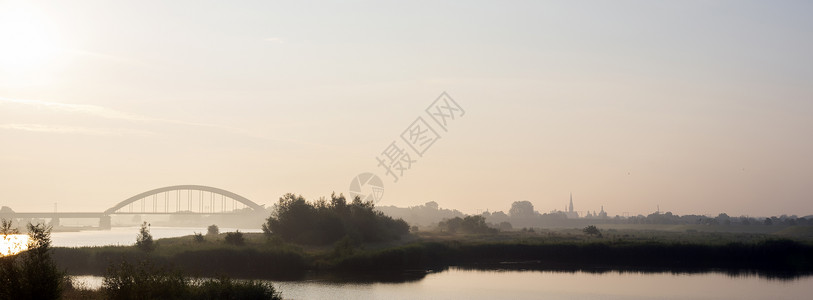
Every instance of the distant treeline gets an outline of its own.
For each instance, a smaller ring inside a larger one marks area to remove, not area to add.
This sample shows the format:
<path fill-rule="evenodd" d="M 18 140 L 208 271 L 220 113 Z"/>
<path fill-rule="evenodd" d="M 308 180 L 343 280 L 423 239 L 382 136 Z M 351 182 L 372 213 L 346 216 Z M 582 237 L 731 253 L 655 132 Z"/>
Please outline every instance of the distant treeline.
<path fill-rule="evenodd" d="M 505 230 L 510 228 L 560 226 L 581 227 L 591 224 L 657 224 L 676 225 L 680 224 L 691 225 L 734 225 L 751 226 L 758 225 L 767 226 L 776 225 L 783 226 L 806 225 L 813 225 L 813 216 L 800 217 L 793 215 L 787 215 L 759 218 L 744 216 L 733 217 L 723 213 L 715 217 L 691 214 L 682 216 L 673 214 L 669 212 L 625 217 L 619 216 L 610 216 L 603 212 L 593 212 L 575 219 L 562 211 L 554 211 L 547 213 L 541 213 L 535 210 L 533 204 L 528 201 L 515 201 L 507 213 L 502 211 L 490 212 L 484 212 L 478 215 L 485 218 L 486 223 L 491 227 Z M 411 225 L 434 227 L 442 221 L 457 218 L 466 218 L 465 214 L 457 210 L 440 208 L 437 202 L 432 201 L 422 205 L 404 208 L 389 206 L 375 208 L 389 216 L 403 219 Z"/>
<path fill-rule="evenodd" d="M 494 227 L 503 222 L 509 222 L 515 227 L 575 226 L 582 226 L 588 224 L 651 224 L 674 225 L 705 225 L 758 226 L 770 226 L 775 225 L 780 226 L 813 225 L 813 216 L 802 217 L 782 215 L 778 217 L 758 218 L 744 216 L 732 217 L 722 213 L 715 217 L 700 215 L 677 215 L 670 212 L 626 217 L 617 216 L 611 217 L 598 214 L 588 218 L 569 218 L 565 212 L 558 211 L 541 214 L 535 211 L 515 213 L 508 214 L 498 212 L 492 213 L 486 212 L 482 214 Z"/>

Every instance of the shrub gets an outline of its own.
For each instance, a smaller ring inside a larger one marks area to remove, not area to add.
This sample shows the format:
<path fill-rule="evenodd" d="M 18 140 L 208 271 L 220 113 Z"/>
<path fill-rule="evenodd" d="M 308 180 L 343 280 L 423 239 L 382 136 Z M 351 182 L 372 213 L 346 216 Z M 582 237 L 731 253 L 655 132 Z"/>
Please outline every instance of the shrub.
<path fill-rule="evenodd" d="M 197 232 L 193 235 L 195 243 L 196 242 L 201 243 L 205 242 L 205 241 L 204 237 L 202 233 L 197 233 Z"/>
<path fill-rule="evenodd" d="M 227 278 L 221 278 L 217 280 L 206 280 L 198 282 L 193 290 L 191 298 L 198 299 L 281 299 L 281 295 L 276 291 L 270 283 L 250 280 L 248 281 L 237 281 Z"/>
<path fill-rule="evenodd" d="M 225 241 L 227 244 L 238 245 L 236 246 L 241 246 L 245 244 L 245 240 L 243 234 L 238 230 L 234 232 L 229 232 L 226 234 Z"/>
<path fill-rule="evenodd" d="M 106 299 L 185 299 L 188 295 L 189 280 L 177 272 L 171 272 L 165 269 L 157 268 L 146 262 L 142 262 L 137 265 L 133 265 L 125 261 L 123 261 L 117 265 L 110 265 L 104 276 L 102 289 L 101 289 Z"/>
<path fill-rule="evenodd" d="M 208 226 L 207 231 L 207 235 L 213 236 L 214 235 L 218 235 L 219 233 L 219 228 L 217 225 L 213 224 L 213 225 Z"/>
<path fill-rule="evenodd" d="M 101 291 L 106 299 L 281 299 L 281 296 L 270 283 L 255 281 L 237 281 L 223 277 L 217 280 L 193 280 L 179 272 L 162 268 L 157 268 L 151 264 L 144 261 L 135 266 L 123 260 L 120 264 L 110 265 L 104 277 Z"/>
<path fill-rule="evenodd" d="M 483 216 L 467 216 L 464 218 L 457 217 L 444 220 L 438 223 L 438 227 L 442 230 L 453 233 L 460 232 L 477 234 L 496 233 L 496 229 L 488 227 Z"/>

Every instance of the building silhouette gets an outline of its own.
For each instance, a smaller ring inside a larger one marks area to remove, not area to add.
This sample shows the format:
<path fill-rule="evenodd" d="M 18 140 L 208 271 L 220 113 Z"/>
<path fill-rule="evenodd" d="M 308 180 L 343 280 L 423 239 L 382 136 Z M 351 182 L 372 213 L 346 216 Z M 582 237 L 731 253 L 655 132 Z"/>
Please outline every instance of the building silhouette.
<path fill-rule="evenodd" d="M 570 195 L 570 201 L 566 211 L 564 212 L 567 218 L 572 219 L 580 218 L 578 212 L 574 211 L 574 207 L 573 203 L 572 192 Z"/>

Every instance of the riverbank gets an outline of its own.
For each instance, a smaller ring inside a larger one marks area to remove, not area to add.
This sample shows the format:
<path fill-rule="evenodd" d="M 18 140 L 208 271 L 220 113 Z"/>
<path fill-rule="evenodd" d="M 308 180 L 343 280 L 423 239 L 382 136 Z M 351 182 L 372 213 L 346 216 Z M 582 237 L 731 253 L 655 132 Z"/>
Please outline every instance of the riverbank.
<path fill-rule="evenodd" d="M 244 234 L 246 243 L 241 246 L 225 244 L 225 235 L 207 236 L 201 243 L 192 236 L 158 239 L 156 251 L 147 253 L 130 246 L 54 248 L 53 256 L 59 267 L 75 275 L 102 275 L 111 263 L 149 261 L 157 265 L 171 266 L 194 276 L 214 276 L 225 275 L 237 278 L 284 280 L 301 280 L 308 277 L 353 277 L 359 280 L 397 282 L 421 279 L 427 272 L 452 267 L 488 270 L 493 269 L 548 270 L 601 272 L 611 270 L 650 272 L 700 272 L 717 271 L 755 274 L 779 278 L 788 278 L 813 274 L 813 245 L 808 241 L 784 239 L 769 235 L 728 233 L 710 233 L 678 234 L 655 232 L 606 232 L 601 238 L 566 231 L 562 232 L 514 232 L 489 235 L 457 235 L 438 233 L 422 233 L 407 235 L 397 242 L 357 245 L 347 242 L 328 247 L 305 247 L 281 242 L 257 233 Z"/>

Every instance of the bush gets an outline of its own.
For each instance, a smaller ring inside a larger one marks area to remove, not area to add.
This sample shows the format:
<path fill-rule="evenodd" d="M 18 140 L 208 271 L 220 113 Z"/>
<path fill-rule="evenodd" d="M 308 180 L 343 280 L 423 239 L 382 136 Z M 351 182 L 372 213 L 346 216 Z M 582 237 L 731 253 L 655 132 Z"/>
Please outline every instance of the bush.
<path fill-rule="evenodd" d="M 478 234 L 497 233 L 496 229 L 488 227 L 483 216 L 467 216 L 464 218 L 456 217 L 452 219 L 447 219 L 438 223 L 438 227 L 442 230 L 452 233 L 460 232 Z"/>
<path fill-rule="evenodd" d="M 198 282 L 193 290 L 191 298 L 198 299 L 282 299 L 281 295 L 276 291 L 270 283 L 250 280 L 248 281 L 237 281 L 227 278 L 221 278 L 217 280 L 207 280 Z"/>
<path fill-rule="evenodd" d="M 234 232 L 229 232 L 226 234 L 225 241 L 227 244 L 238 245 L 236 246 L 241 246 L 245 244 L 245 240 L 243 234 L 238 230 Z"/>
<path fill-rule="evenodd" d="M 189 293 L 189 280 L 177 272 L 171 272 L 164 269 L 160 269 L 155 267 L 151 264 L 144 262 L 134 266 L 126 261 L 123 261 L 117 265 L 110 265 L 104 276 L 102 289 L 101 289 L 106 299 L 186 299 Z"/>
<path fill-rule="evenodd" d="M 217 280 L 193 280 L 176 271 L 162 268 L 157 268 L 150 263 L 144 262 L 134 265 L 123 261 L 116 265 L 110 265 L 104 277 L 101 290 L 104 295 L 105 299 L 281 299 L 281 296 L 270 283 L 255 281 L 237 281 L 223 277 Z"/>
<path fill-rule="evenodd" d="M 195 242 L 201 243 L 205 242 L 205 241 L 204 237 L 202 233 L 199 233 L 195 232 L 193 236 Z"/>
<path fill-rule="evenodd" d="M 207 231 L 207 235 L 211 236 L 218 235 L 219 233 L 219 228 L 217 225 L 213 224 L 213 225 L 208 226 Z"/>

